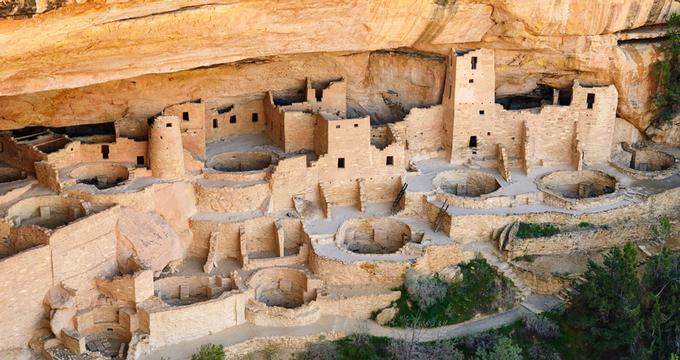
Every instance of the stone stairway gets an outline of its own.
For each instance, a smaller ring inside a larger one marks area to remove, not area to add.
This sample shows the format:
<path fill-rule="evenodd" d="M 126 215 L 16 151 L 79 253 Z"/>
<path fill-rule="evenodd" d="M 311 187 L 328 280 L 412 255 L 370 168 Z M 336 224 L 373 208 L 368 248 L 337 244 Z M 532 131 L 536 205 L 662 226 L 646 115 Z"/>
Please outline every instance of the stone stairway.
<path fill-rule="evenodd" d="M 634 203 L 636 203 L 644 201 L 650 195 L 646 190 L 645 192 L 642 188 L 636 187 L 627 187 L 624 191 L 624 199 L 629 202 Z"/>

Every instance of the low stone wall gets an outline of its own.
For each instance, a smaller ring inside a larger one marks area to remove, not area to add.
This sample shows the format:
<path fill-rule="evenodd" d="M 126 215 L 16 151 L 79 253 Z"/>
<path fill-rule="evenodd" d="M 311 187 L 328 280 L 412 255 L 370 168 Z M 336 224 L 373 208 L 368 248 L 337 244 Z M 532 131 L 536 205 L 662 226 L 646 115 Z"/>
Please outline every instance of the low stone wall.
<path fill-rule="evenodd" d="M 270 196 L 270 191 L 269 184 L 263 181 L 259 182 L 240 184 L 239 183 L 233 184 L 226 182 L 198 181 L 195 185 L 195 190 L 198 210 L 206 212 L 215 212 L 232 213 L 245 212 L 259 210 L 267 206 L 267 202 Z M 233 200 L 238 198 L 238 202 Z"/>
<path fill-rule="evenodd" d="M 450 265 L 454 265 L 471 260 L 475 257 L 475 251 L 464 251 L 462 245 L 458 244 L 451 244 L 449 245 L 434 245 L 428 246 L 424 249 L 423 254 L 417 261 L 415 265 L 413 266 L 417 271 L 430 273 L 439 271 Z"/>
<path fill-rule="evenodd" d="M 397 300 L 401 295 L 401 291 L 393 291 L 385 293 L 347 297 L 339 299 L 326 296 L 320 296 L 316 302 L 324 315 L 334 315 L 354 318 L 359 319 L 369 319 L 373 311 L 388 307 L 392 302 Z"/>
<path fill-rule="evenodd" d="M 563 289 L 567 287 L 572 283 L 573 279 L 568 276 L 562 276 L 554 274 L 540 273 L 524 268 L 517 264 L 511 262 L 510 264 L 517 275 L 521 278 L 523 282 L 535 292 L 539 294 L 551 295 L 559 293 Z"/>
<path fill-rule="evenodd" d="M 296 308 L 287 308 L 275 306 L 268 306 L 254 299 L 250 299 L 246 307 L 245 315 L 248 322 L 256 325 L 265 326 L 274 326 L 281 327 L 300 326 L 310 324 L 319 320 L 321 316 L 321 311 L 315 300 Z"/>
<path fill-rule="evenodd" d="M 219 171 L 209 168 L 205 168 L 203 171 L 203 177 L 208 180 L 227 181 L 238 181 L 242 182 L 249 181 L 261 181 L 266 180 L 267 176 L 272 172 L 273 166 L 266 167 L 268 168 L 260 170 L 237 172 L 225 172 Z"/>
<path fill-rule="evenodd" d="M 321 341 L 333 341 L 348 335 L 344 333 L 334 332 L 324 332 L 316 335 L 302 336 L 297 337 L 293 336 L 261 337 L 248 340 L 240 343 L 224 347 L 226 359 L 243 359 L 245 355 L 270 347 L 279 348 L 283 348 L 289 351 L 301 352 L 307 349 L 310 344 L 317 343 Z"/>
<path fill-rule="evenodd" d="M 224 293 L 215 299 L 184 306 L 172 306 L 168 305 L 158 298 L 154 297 L 138 305 L 140 328 L 142 332 L 148 334 L 149 344 L 152 349 L 198 338 L 221 331 L 229 327 L 245 323 L 245 307 L 248 298 L 252 297 L 252 291 L 248 291 L 241 293 Z"/>
<path fill-rule="evenodd" d="M 328 285 L 377 284 L 396 287 L 401 285 L 403 281 L 403 275 L 410 266 L 410 261 L 406 260 L 402 261 L 344 261 L 337 259 L 332 259 L 317 255 L 313 250 L 310 255 L 309 266 L 312 271 L 322 279 Z"/>
<path fill-rule="evenodd" d="M 628 242 L 635 242 L 651 238 L 651 226 L 654 222 L 641 219 L 634 222 L 626 221 L 611 223 L 603 227 L 599 226 L 559 233 L 548 237 L 524 238 L 512 237 L 508 242 L 505 248 L 509 257 L 513 258 L 525 255 L 544 255 L 567 254 L 582 250 L 593 251 L 622 245 Z"/>

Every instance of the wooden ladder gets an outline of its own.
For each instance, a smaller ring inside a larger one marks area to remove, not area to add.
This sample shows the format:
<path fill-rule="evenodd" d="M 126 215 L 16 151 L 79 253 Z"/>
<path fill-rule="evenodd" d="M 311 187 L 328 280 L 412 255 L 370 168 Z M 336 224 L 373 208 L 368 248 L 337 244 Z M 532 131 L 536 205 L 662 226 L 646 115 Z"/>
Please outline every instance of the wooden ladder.
<path fill-rule="evenodd" d="M 392 204 L 391 209 L 391 213 L 395 215 L 398 211 L 400 207 L 400 202 L 403 197 L 408 186 L 408 184 L 404 183 Z"/>
<path fill-rule="evenodd" d="M 446 200 L 442 205 L 440 208 L 436 218 L 433 225 L 435 230 L 433 231 L 438 232 L 444 218 L 444 216 L 447 212 L 449 207 L 448 200 Z"/>

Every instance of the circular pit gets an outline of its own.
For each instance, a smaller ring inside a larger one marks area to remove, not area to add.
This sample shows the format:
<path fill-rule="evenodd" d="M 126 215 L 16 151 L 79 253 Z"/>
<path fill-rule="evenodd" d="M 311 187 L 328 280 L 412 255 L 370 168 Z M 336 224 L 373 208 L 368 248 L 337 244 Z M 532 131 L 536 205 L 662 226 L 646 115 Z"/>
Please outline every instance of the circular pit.
<path fill-rule="evenodd" d="M 445 193 L 462 197 L 478 197 L 495 192 L 496 190 L 500 189 L 500 185 L 493 175 L 480 171 L 455 171 L 450 171 L 444 172 L 436 176 L 433 182 L 435 188 Z"/>
<path fill-rule="evenodd" d="M 352 252 L 362 254 L 388 254 L 395 253 L 401 249 L 405 244 L 411 240 L 412 234 L 410 227 L 408 225 L 396 220 L 388 218 L 356 218 L 345 221 L 338 230 L 336 237 L 336 242 L 340 247 Z"/>
<path fill-rule="evenodd" d="M 542 177 L 539 181 L 539 187 L 542 191 L 568 199 L 590 199 L 599 197 L 614 193 L 617 188 L 617 182 L 616 178 L 601 171 L 593 170 L 584 170 L 580 171 L 558 171 L 550 173 Z"/>
<path fill-rule="evenodd" d="M 274 158 L 271 153 L 265 152 L 230 152 L 216 155 L 209 160 L 206 164 L 206 166 L 221 172 L 243 172 L 264 170 L 273 164 Z"/>

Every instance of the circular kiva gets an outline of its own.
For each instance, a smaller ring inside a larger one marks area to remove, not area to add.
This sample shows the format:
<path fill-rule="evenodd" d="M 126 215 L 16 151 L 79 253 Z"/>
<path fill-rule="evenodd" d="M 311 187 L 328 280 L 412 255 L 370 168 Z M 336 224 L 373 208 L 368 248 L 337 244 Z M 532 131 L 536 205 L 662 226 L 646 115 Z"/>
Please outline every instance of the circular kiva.
<path fill-rule="evenodd" d="M 347 220 L 341 225 L 336 234 L 336 242 L 338 246 L 352 252 L 362 254 L 388 254 L 395 253 L 401 249 L 405 244 L 411 240 L 412 234 L 410 227 L 406 224 L 396 220 L 388 218 L 355 218 Z"/>
<path fill-rule="evenodd" d="M 478 197 L 482 195 L 489 194 L 499 189 L 500 185 L 494 176 L 485 172 L 472 170 L 468 171 L 460 171 L 454 170 L 441 173 L 432 181 L 436 189 L 448 194 L 464 197 Z"/>
<path fill-rule="evenodd" d="M 616 192 L 617 181 L 616 178 L 601 171 L 593 170 L 584 170 L 582 171 L 558 171 L 550 173 L 542 177 L 539 181 L 539 187 L 543 190 L 557 195 L 564 198 L 573 199 L 582 199 L 595 198 Z"/>
<path fill-rule="evenodd" d="M 242 172 L 262 170 L 268 168 L 273 162 L 273 157 L 271 153 L 265 152 L 230 152 L 228 153 L 224 153 L 213 156 L 206 164 L 207 167 L 223 172 Z"/>
<path fill-rule="evenodd" d="M 315 289 L 308 289 L 308 277 L 303 271 L 290 268 L 268 268 L 257 271 L 249 280 L 248 287 L 255 289 L 255 299 L 259 302 L 271 307 L 279 307 L 291 309 L 299 307 L 315 299 Z"/>

